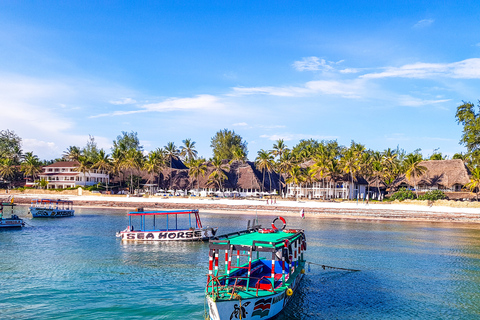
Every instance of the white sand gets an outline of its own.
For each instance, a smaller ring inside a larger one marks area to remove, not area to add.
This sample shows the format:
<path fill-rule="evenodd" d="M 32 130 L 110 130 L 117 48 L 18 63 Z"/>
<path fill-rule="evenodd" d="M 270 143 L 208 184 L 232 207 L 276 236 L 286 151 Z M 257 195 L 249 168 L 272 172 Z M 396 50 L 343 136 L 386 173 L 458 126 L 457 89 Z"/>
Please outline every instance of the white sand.
<path fill-rule="evenodd" d="M 277 207 L 303 208 L 307 211 L 309 208 L 338 210 L 345 209 L 367 211 L 372 211 L 372 215 L 376 210 L 389 211 L 412 211 L 428 213 L 455 213 L 478 214 L 480 219 L 480 208 L 468 208 L 440 206 L 431 206 L 407 204 L 399 204 L 379 203 L 371 202 L 368 204 L 360 202 L 332 202 L 308 201 L 277 200 L 275 204 L 267 204 L 267 200 L 235 200 L 223 198 L 210 199 L 202 198 L 190 198 L 170 197 L 166 199 L 162 197 L 152 197 L 146 198 L 142 197 L 138 197 L 98 195 L 85 195 L 81 196 L 71 195 L 62 195 L 54 196 L 51 194 L 26 194 L 18 195 L 14 197 L 29 198 L 49 198 L 79 201 L 125 202 L 132 203 L 149 203 L 166 204 L 170 203 L 185 204 L 241 206 L 252 206 L 259 210 L 271 210 Z"/>

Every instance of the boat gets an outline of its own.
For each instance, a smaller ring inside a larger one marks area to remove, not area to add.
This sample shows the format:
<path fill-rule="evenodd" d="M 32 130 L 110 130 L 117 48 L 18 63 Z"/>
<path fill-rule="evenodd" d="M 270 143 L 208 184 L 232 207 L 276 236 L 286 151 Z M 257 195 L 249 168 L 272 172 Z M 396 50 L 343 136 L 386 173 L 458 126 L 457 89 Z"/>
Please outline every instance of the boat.
<path fill-rule="evenodd" d="M 272 223 L 272 228 L 266 229 L 258 229 L 258 231 L 220 240 L 211 240 L 209 244 L 209 270 L 205 292 L 211 320 L 254 319 L 270 319 L 278 315 L 294 296 L 305 272 L 305 262 L 304 253 L 306 249 L 306 238 L 303 229 L 285 229 L 286 223 L 282 217 L 277 217 Z M 279 220 L 284 223 L 281 228 L 276 228 L 275 223 Z"/>
<path fill-rule="evenodd" d="M 13 207 L 14 208 L 15 206 L 13 198 L 9 201 L 5 202 L 1 201 L 0 204 L 0 229 L 15 228 L 20 228 L 24 226 L 25 225 L 24 221 L 15 214 L 13 213 L 14 211 Z M 10 208 L 11 214 L 10 218 L 4 218 L 4 216 L 6 208 Z"/>
<path fill-rule="evenodd" d="M 138 240 L 145 241 L 206 241 L 213 238 L 219 228 L 208 227 L 203 227 L 201 221 L 198 210 L 155 211 L 144 211 L 141 207 L 137 211 L 128 213 L 129 221 L 128 225 L 126 229 L 115 234 L 125 241 L 134 241 Z"/>
<path fill-rule="evenodd" d="M 67 217 L 74 216 L 73 201 L 56 199 L 58 200 L 46 199 L 34 199 L 31 201 L 31 205 L 28 212 L 32 215 L 33 218 L 39 217 L 52 218 Z"/>

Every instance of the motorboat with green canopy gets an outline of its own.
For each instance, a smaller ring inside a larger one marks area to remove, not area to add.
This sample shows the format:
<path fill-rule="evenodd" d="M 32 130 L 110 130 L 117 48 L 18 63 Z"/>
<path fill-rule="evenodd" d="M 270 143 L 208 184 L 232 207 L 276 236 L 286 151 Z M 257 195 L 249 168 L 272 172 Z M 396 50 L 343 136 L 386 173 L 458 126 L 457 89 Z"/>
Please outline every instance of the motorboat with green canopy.
<path fill-rule="evenodd" d="M 210 240 L 209 247 L 209 269 L 205 294 L 209 310 L 209 315 L 211 320 L 252 319 L 269 319 L 279 314 L 294 296 L 305 271 L 305 262 L 304 253 L 306 249 L 306 238 L 303 229 L 285 229 L 286 223 L 281 216 L 274 220 L 270 229 L 260 229 L 255 232 L 248 233 L 219 240 Z M 282 228 L 277 228 L 274 223 L 278 220 L 283 222 Z"/>

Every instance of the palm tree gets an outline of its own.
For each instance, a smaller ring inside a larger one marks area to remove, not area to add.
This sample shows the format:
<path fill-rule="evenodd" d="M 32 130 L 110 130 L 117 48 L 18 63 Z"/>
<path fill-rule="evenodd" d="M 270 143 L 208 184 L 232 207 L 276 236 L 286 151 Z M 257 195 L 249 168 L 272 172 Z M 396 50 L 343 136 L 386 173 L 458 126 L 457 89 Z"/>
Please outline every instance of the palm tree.
<path fill-rule="evenodd" d="M 112 159 L 110 159 L 109 155 L 104 151 L 106 150 L 101 149 L 98 153 L 94 163 L 93 162 L 92 169 L 96 169 L 104 172 L 109 175 L 110 173 L 113 169 Z M 108 179 L 105 183 L 107 187 L 107 192 L 108 190 Z"/>
<path fill-rule="evenodd" d="M 280 139 L 276 141 L 273 146 L 273 150 L 271 152 L 275 158 L 276 157 L 281 158 L 284 153 L 288 151 L 289 151 L 289 149 L 285 144 L 283 139 Z"/>
<path fill-rule="evenodd" d="M 274 165 L 274 159 L 272 154 L 262 149 L 262 150 L 258 151 L 258 155 L 255 161 L 255 164 L 258 170 L 262 171 L 263 175 L 262 186 L 262 191 L 264 191 L 264 186 L 265 172 L 266 170 L 269 174 L 269 179 L 270 177 L 270 172 L 273 171 Z M 270 184 L 269 185 L 271 190 L 271 178 L 270 180 Z"/>
<path fill-rule="evenodd" d="M 197 182 L 197 191 L 199 188 L 199 181 L 198 177 L 201 175 L 203 177 L 207 171 L 207 167 L 205 159 L 201 158 L 193 160 L 190 164 L 189 171 L 189 176 L 195 177 L 195 178 Z"/>
<path fill-rule="evenodd" d="M 144 168 L 151 176 L 150 180 L 154 181 L 154 174 L 157 173 L 159 174 L 158 185 L 160 184 L 160 178 L 161 170 L 166 167 L 164 154 L 164 150 L 160 148 L 155 149 L 157 150 L 152 151 L 149 153 L 147 158 L 144 163 Z"/>
<path fill-rule="evenodd" d="M 304 174 L 302 168 L 301 169 L 298 165 L 293 167 L 292 167 L 290 171 L 289 172 L 289 176 L 286 180 L 286 183 L 291 184 L 294 186 L 299 187 L 301 186 L 301 184 L 304 180 Z M 297 196 L 297 192 L 295 192 L 295 196 Z"/>
<path fill-rule="evenodd" d="M 65 152 L 64 150 L 63 157 L 64 159 L 68 161 L 73 161 L 78 160 L 78 158 L 82 155 L 81 150 L 79 147 L 75 146 L 69 146 Z"/>
<path fill-rule="evenodd" d="M 195 143 L 197 142 L 190 140 L 192 139 L 186 139 L 182 141 L 184 145 L 180 147 L 180 152 L 179 154 L 184 160 L 188 161 L 194 159 L 196 159 L 197 155 L 197 150 L 195 150 Z"/>
<path fill-rule="evenodd" d="M 326 162 L 325 177 L 326 177 L 330 178 L 334 185 L 334 190 L 336 187 L 336 183 L 341 175 L 342 175 L 342 171 L 339 162 L 336 158 L 329 158 L 327 164 Z M 335 199 L 336 195 L 334 192 L 334 197 Z"/>
<path fill-rule="evenodd" d="M 238 161 L 242 162 L 242 163 L 246 161 L 246 155 L 243 149 L 239 146 L 233 146 L 232 149 L 232 158 L 230 162 L 231 163 L 235 162 L 233 161 Z"/>
<path fill-rule="evenodd" d="M 355 151 L 353 147 L 351 147 L 346 151 L 340 162 L 342 169 L 343 173 L 350 174 L 351 178 L 351 186 L 350 199 L 354 198 L 353 197 L 353 189 L 354 183 L 353 185 L 354 176 L 360 169 L 359 161 L 358 161 L 356 152 Z"/>
<path fill-rule="evenodd" d="M 222 160 L 218 158 L 214 158 L 211 162 L 212 166 L 213 166 L 213 170 L 209 176 L 209 179 L 208 184 L 215 185 L 219 186 L 220 191 L 222 188 L 222 184 L 225 179 L 227 179 L 227 177 L 224 171 L 228 168 L 228 165 L 223 164 Z"/>
<path fill-rule="evenodd" d="M 5 159 L 0 159 L 0 177 L 4 180 L 9 180 L 10 185 L 11 183 L 11 179 L 15 176 L 15 172 L 16 172 L 13 159 L 9 158 L 3 158 Z"/>
<path fill-rule="evenodd" d="M 27 152 L 24 157 L 24 160 L 21 165 L 21 170 L 28 178 L 28 176 L 32 177 L 33 182 L 35 182 L 35 180 L 42 171 L 41 166 L 41 164 L 38 157 L 31 152 Z"/>
<path fill-rule="evenodd" d="M 97 159 L 96 157 L 95 162 L 92 166 L 93 169 L 102 170 L 100 171 L 105 171 L 107 174 L 111 172 L 112 168 L 112 160 L 106 152 L 102 149 L 98 152 Z"/>
<path fill-rule="evenodd" d="M 412 154 L 408 154 L 404 162 L 405 172 L 405 174 L 408 180 L 412 180 L 411 179 L 413 175 L 413 180 L 414 184 L 415 192 L 418 198 L 418 193 L 417 189 L 416 180 L 417 177 L 423 175 L 427 170 L 426 166 L 421 166 L 419 162 L 423 161 L 421 154 L 415 153 L 410 153 Z"/>
<path fill-rule="evenodd" d="M 75 171 L 83 173 L 84 183 L 84 187 L 86 186 L 87 178 L 87 174 L 89 174 L 90 170 L 92 165 L 88 158 L 84 156 L 80 156 L 77 161 L 78 161 L 79 165 L 75 168 Z"/>
<path fill-rule="evenodd" d="M 472 193 L 475 189 L 476 193 L 476 199 L 478 202 L 478 193 L 480 186 L 480 167 L 478 166 L 474 168 L 473 168 L 471 172 L 470 182 L 468 184 L 464 185 L 472 191 Z"/>
<path fill-rule="evenodd" d="M 132 149 L 128 150 L 125 156 L 123 163 L 124 168 L 128 169 L 130 172 L 130 191 L 132 194 L 134 190 L 133 181 L 133 174 L 134 170 L 138 170 L 142 168 L 143 162 L 143 155 L 141 151 L 132 148 Z"/>
<path fill-rule="evenodd" d="M 171 189 L 172 174 L 172 170 L 173 160 L 177 160 L 180 154 L 180 153 L 176 146 L 175 146 L 174 142 L 168 142 L 164 150 L 165 150 L 165 154 L 168 160 L 169 160 L 170 166 L 169 186 Z"/>
<path fill-rule="evenodd" d="M 286 150 L 278 160 L 276 164 L 276 167 L 279 174 L 279 188 L 283 189 L 280 184 L 281 182 L 280 180 L 283 175 L 287 175 L 296 163 L 296 160 L 292 153 L 288 150 Z"/>
<path fill-rule="evenodd" d="M 284 153 L 289 151 L 289 149 L 284 142 L 284 140 L 283 139 L 279 139 L 274 143 L 272 152 L 270 153 L 276 158 L 281 159 Z M 279 189 L 281 188 L 281 174 L 279 171 L 278 183 Z M 280 190 L 279 191 L 279 196 L 280 194 Z"/>

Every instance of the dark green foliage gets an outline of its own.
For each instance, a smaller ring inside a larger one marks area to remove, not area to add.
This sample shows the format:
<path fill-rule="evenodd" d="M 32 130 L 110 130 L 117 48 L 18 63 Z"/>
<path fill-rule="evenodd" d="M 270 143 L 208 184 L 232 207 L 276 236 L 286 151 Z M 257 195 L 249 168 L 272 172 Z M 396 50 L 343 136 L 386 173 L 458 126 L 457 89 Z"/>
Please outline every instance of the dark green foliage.
<path fill-rule="evenodd" d="M 232 131 L 224 129 L 216 133 L 214 137 L 212 137 L 211 142 L 211 147 L 213 150 L 213 158 L 222 160 L 226 159 L 230 160 L 235 158 L 235 153 L 240 153 L 245 156 L 248 154 L 247 149 L 247 142 L 243 141 L 241 136 Z"/>
<path fill-rule="evenodd" d="M 10 159 L 16 164 L 20 164 L 20 159 L 22 155 L 21 144 L 22 140 L 14 131 L 6 130 L 0 130 L 0 159 Z"/>
<path fill-rule="evenodd" d="M 469 152 L 471 152 L 480 149 L 480 112 L 476 114 L 474 104 L 470 102 L 465 102 L 457 108 L 456 117 L 457 122 L 463 125 L 463 134 L 460 143 L 466 146 Z M 478 107 L 480 109 L 480 101 Z"/>
<path fill-rule="evenodd" d="M 394 201 L 395 200 L 403 201 L 404 200 L 409 199 L 413 200 L 416 199 L 416 196 L 414 192 L 405 188 L 400 188 L 398 191 L 393 194 L 390 198 L 390 200 Z"/>
<path fill-rule="evenodd" d="M 446 199 L 446 195 L 440 190 L 431 190 L 433 191 L 429 191 L 422 195 L 418 197 L 418 200 L 425 200 L 434 201 L 439 200 Z"/>

